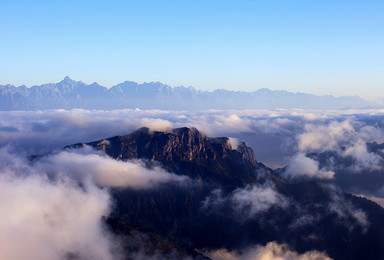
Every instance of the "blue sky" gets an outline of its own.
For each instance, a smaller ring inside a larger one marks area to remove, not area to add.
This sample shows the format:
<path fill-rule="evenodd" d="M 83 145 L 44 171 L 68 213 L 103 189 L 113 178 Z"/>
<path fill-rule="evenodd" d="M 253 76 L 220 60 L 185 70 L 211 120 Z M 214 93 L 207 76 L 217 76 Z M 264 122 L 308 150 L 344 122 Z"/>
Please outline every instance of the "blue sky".
<path fill-rule="evenodd" d="M 0 1 L 0 59 L 0 84 L 32 85 L 59 81 L 67 75 L 76 80 L 81 80 L 87 83 L 97 82 L 108 87 L 126 80 L 141 82 L 160 81 L 173 86 L 184 85 L 206 90 L 213 90 L 219 88 L 250 91 L 261 88 L 280 89 L 297 92 L 340 95 L 359 95 L 365 97 L 384 96 L 384 37 L 384 1 L 374 0 L 187 0 L 170 1 L 166 0 L 90 1 L 86 0 L 70 1 Z"/>

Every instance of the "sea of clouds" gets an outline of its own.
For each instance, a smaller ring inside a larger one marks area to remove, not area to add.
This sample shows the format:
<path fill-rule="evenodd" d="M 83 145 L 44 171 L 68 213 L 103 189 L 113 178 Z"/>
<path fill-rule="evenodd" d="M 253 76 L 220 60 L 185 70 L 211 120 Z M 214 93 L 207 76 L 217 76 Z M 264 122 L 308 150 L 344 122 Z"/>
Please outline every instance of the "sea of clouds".
<path fill-rule="evenodd" d="M 105 227 L 102 220 L 110 213 L 113 206 L 109 192 L 110 188 L 152 189 L 168 183 L 187 185 L 189 178 L 168 172 L 159 166 L 149 169 L 140 160 L 124 162 L 115 160 L 88 147 L 75 150 L 61 148 L 74 143 L 95 141 L 118 135 L 125 135 L 141 127 L 148 127 L 154 131 L 163 131 L 179 127 L 194 127 L 208 136 L 230 136 L 233 148 L 240 141 L 245 141 L 255 152 L 257 160 L 273 168 L 285 167 L 281 174 L 285 178 L 293 180 L 301 177 L 330 180 L 335 177 L 335 165 L 320 166 L 319 162 L 309 157 L 308 154 L 332 151 L 342 157 L 355 158 L 350 174 L 363 174 L 365 170 L 383 170 L 383 158 L 367 149 L 367 142 L 384 143 L 384 110 L 365 110 L 315 111 L 293 110 L 254 110 L 226 111 L 212 110 L 201 112 L 151 110 L 124 110 L 106 111 L 72 110 L 22 111 L 0 112 L 0 212 L 0 259 L 120 259 L 119 243 Z M 220 207 L 220 203 L 233 203 L 233 210 L 241 211 L 246 218 L 252 217 L 272 207 L 288 207 L 291 202 L 276 190 L 273 185 L 265 184 L 236 190 L 224 196 L 217 189 L 204 203 L 204 208 Z M 266 245 L 256 245 L 241 252 L 230 252 L 225 249 L 205 252 L 214 259 L 329 259 L 322 252 L 308 252 L 300 255 L 286 246 L 272 242 Z M 356 209 L 342 201 L 336 190 L 330 209 L 341 218 L 345 215 L 353 216 L 363 227 L 369 225 L 363 212 Z M 45 155 L 31 161 L 31 155 Z M 370 194 L 372 198 L 379 200 L 376 194 Z"/>

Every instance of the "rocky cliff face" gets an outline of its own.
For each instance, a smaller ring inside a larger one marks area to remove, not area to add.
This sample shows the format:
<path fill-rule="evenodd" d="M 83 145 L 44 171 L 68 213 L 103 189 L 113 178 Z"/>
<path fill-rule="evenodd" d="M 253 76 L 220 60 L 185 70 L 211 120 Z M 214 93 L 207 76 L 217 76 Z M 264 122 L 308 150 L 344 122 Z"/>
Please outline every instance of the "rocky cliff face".
<path fill-rule="evenodd" d="M 185 128 L 172 129 L 170 132 L 162 132 L 156 131 L 152 132 L 147 128 L 142 128 L 129 135 L 116 137 L 86 144 L 94 147 L 98 150 L 103 150 L 108 154 L 114 157 L 118 160 L 123 159 L 144 158 L 154 160 L 171 162 L 186 161 L 230 160 L 234 157 L 245 161 L 257 167 L 257 163 L 252 149 L 246 146 L 245 143 L 241 143 L 236 149 L 233 148 L 229 138 L 225 137 L 213 138 L 209 138 L 201 133 L 196 128 Z"/>
<path fill-rule="evenodd" d="M 202 178 L 230 185 L 234 184 L 238 185 L 256 181 L 257 175 L 256 171 L 262 166 L 256 160 L 252 149 L 243 143 L 237 144 L 235 150 L 228 137 L 210 138 L 201 133 L 196 128 L 185 128 L 171 129 L 169 132 L 151 131 L 147 128 L 142 128 L 126 136 L 118 136 L 103 140 L 93 142 L 86 144 L 93 147 L 98 150 L 102 150 L 109 155 L 117 160 L 141 159 L 145 159 L 151 162 L 159 162 L 167 169 L 178 174 L 188 175 L 193 178 Z M 85 144 L 77 144 L 73 147 L 79 147 Z"/>

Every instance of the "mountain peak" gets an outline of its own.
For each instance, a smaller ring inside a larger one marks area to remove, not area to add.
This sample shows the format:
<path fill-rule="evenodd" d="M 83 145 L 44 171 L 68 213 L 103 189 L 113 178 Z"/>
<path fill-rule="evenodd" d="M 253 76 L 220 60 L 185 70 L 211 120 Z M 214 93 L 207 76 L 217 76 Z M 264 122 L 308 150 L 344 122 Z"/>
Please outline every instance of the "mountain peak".
<path fill-rule="evenodd" d="M 65 76 L 65 78 L 59 83 L 71 83 L 76 82 L 69 77 L 70 76 Z"/>
<path fill-rule="evenodd" d="M 124 136 L 118 136 L 85 144 L 76 144 L 68 147 L 77 148 L 87 145 L 93 147 L 97 150 L 101 150 L 116 160 L 144 159 L 151 161 L 158 161 L 167 169 L 173 172 L 180 172 L 184 168 L 190 172 L 190 177 L 195 178 L 205 175 L 205 177 L 216 180 L 223 183 L 235 183 L 244 184 L 250 181 L 256 181 L 255 171 L 260 167 L 256 160 L 252 149 L 243 143 L 238 146 L 238 149 L 233 149 L 228 138 L 224 137 L 218 137 L 210 138 L 201 133 L 195 128 L 182 127 L 165 131 L 150 131 L 150 129 L 145 127 L 139 129 L 132 133 Z M 229 174 L 237 171 L 237 175 Z M 195 165 L 190 169 L 189 167 Z"/>

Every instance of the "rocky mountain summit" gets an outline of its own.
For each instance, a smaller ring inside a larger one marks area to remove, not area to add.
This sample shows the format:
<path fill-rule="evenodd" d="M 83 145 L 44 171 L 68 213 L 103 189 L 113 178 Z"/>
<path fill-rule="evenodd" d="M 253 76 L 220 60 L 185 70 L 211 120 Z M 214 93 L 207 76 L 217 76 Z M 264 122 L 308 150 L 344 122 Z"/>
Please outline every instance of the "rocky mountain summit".
<path fill-rule="evenodd" d="M 147 128 L 142 128 L 126 136 L 118 136 L 99 141 L 83 144 L 76 144 L 72 147 L 80 147 L 84 145 L 88 145 L 93 147 L 97 150 L 101 150 L 117 160 L 144 159 L 154 162 L 159 162 L 170 171 L 182 174 L 187 174 L 193 178 L 201 178 L 213 180 L 224 184 L 232 185 L 236 184 L 238 185 L 256 181 L 257 177 L 255 171 L 261 167 L 266 168 L 265 166 L 257 162 L 254 155 L 253 150 L 242 142 L 233 145 L 228 137 L 209 138 L 194 128 L 185 128 L 172 129 L 167 132 L 153 131 Z"/>
<path fill-rule="evenodd" d="M 154 131 L 144 127 L 126 136 L 119 136 L 97 142 L 87 143 L 98 150 L 102 150 L 118 159 L 146 158 L 163 162 L 168 162 L 173 163 L 177 161 L 201 161 L 233 159 L 239 159 L 244 160 L 257 167 L 257 163 L 253 151 L 242 142 L 235 147 L 231 143 L 230 139 L 226 137 L 210 138 L 201 133 L 195 128 L 183 128 L 173 129 L 168 132 Z"/>

